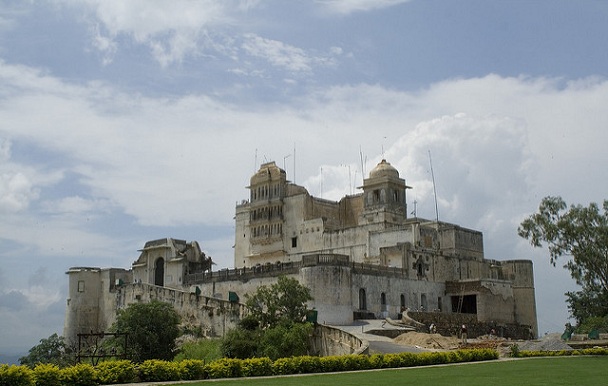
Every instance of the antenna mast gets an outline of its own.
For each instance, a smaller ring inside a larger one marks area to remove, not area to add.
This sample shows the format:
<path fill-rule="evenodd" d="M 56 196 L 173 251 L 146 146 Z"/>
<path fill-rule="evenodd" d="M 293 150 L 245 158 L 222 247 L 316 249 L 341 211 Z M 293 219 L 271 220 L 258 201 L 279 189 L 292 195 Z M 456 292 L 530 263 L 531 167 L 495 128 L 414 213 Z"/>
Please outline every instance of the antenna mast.
<path fill-rule="evenodd" d="M 360 145 L 360 158 L 362 174 L 362 179 L 365 179 L 365 171 L 364 167 L 363 154 Z"/>
<path fill-rule="evenodd" d="M 431 154 L 430 150 L 428 150 L 429 160 L 432 179 L 434 196 L 435 206 L 436 217 L 437 227 L 439 224 L 438 205 L 437 200 L 436 187 L 433 169 L 432 163 Z"/>

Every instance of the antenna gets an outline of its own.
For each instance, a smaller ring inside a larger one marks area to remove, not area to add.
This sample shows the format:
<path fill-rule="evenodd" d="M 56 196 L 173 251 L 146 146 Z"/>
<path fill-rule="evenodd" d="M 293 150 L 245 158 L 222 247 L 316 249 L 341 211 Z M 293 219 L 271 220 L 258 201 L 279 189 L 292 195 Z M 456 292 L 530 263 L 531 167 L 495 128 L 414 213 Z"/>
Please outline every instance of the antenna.
<path fill-rule="evenodd" d="M 436 188 L 434 175 L 432 163 L 431 154 L 430 150 L 428 150 L 429 160 L 433 186 L 434 195 L 435 207 L 436 217 L 437 227 L 439 223 L 438 207 L 437 200 Z"/>
<path fill-rule="evenodd" d="M 382 148 L 382 159 L 385 159 L 384 141 L 385 141 L 387 137 L 385 136 L 383 137 Z"/>
<path fill-rule="evenodd" d="M 293 182 L 295 185 L 296 181 L 296 144 L 294 141 L 293 158 L 293 165 L 294 163 L 293 170 Z"/>
<path fill-rule="evenodd" d="M 364 167 L 363 154 L 360 145 L 360 158 L 362 174 L 362 179 L 365 179 L 365 171 Z"/>
<path fill-rule="evenodd" d="M 323 168 L 321 165 L 320 170 L 320 193 L 319 197 L 322 198 L 323 194 Z"/>
<path fill-rule="evenodd" d="M 256 152 L 258 151 L 256 147 L 255 152 L 254 168 L 254 174 L 257 170 L 257 162 L 258 164 L 257 157 L 258 153 Z"/>

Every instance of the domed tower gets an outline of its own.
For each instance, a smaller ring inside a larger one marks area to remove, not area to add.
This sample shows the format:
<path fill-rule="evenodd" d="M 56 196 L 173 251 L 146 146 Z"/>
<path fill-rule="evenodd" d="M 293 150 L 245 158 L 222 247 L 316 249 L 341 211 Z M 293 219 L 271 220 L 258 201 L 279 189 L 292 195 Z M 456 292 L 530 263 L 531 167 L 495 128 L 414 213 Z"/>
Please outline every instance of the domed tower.
<path fill-rule="evenodd" d="M 398 224 L 404 221 L 407 217 L 406 189 L 412 189 L 405 184 L 405 180 L 399 177 L 399 172 L 389 163 L 384 159 L 369 173 L 369 178 L 365 179 L 362 187 L 363 193 L 364 209 L 362 213 L 362 219 L 363 223 L 385 223 Z"/>
<path fill-rule="evenodd" d="M 261 165 L 258 171 L 250 178 L 250 186 L 246 187 L 250 190 L 250 199 L 236 206 L 236 221 L 234 253 L 234 268 L 250 267 L 269 259 L 275 254 L 283 254 L 283 229 L 284 217 L 283 213 L 284 205 L 283 201 L 287 194 L 287 185 L 286 172 L 277 166 L 275 162 L 268 162 Z"/>

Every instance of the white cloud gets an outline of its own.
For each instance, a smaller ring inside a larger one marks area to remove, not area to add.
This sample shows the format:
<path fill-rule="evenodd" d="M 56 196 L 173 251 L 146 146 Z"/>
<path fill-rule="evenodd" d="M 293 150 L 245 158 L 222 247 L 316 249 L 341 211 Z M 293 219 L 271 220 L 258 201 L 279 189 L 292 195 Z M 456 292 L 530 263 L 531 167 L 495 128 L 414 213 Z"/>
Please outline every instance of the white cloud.
<path fill-rule="evenodd" d="M 386 8 L 409 2 L 411 0 L 315 0 L 316 3 L 320 4 L 332 13 L 341 14 L 349 14 L 357 12 L 362 12 Z"/>
<path fill-rule="evenodd" d="M 265 59 L 273 66 L 283 68 L 294 73 L 307 73 L 312 71 L 313 67 L 319 66 L 332 66 L 336 64 L 335 59 L 329 56 L 324 57 L 318 56 L 312 56 L 307 53 L 303 49 L 291 46 L 279 41 L 263 38 L 254 34 L 245 34 L 244 41 L 242 46 L 246 53 L 254 57 Z M 342 51 L 334 46 L 331 50 L 332 55 L 340 55 Z"/>
<path fill-rule="evenodd" d="M 21 212 L 27 209 L 31 202 L 39 199 L 40 188 L 56 182 L 61 178 L 61 172 L 37 169 L 29 166 L 11 162 L 11 142 L 7 139 L 0 137 L 0 213 L 6 213 L 4 214 Z"/>
<path fill-rule="evenodd" d="M 59 329 L 62 323 L 64 314 L 64 291 L 66 286 L 63 281 L 60 285 L 56 278 L 52 277 L 47 268 L 39 268 L 30 275 L 26 285 L 0 290 L 0 339 L 3 343 L 2 350 L 24 350 L 24 347 L 32 347 L 38 343 L 39 339 L 47 337 L 56 332 L 61 333 Z M 40 323 L 41 319 L 45 322 Z"/>
<path fill-rule="evenodd" d="M 484 231 L 487 258 L 526 258 L 533 253 L 522 248 L 515 229 L 524 215 L 534 212 L 543 195 L 563 195 L 568 202 L 583 203 L 602 200 L 608 188 L 606 161 L 608 80 L 586 79 L 566 84 L 558 79 L 530 78 L 508 78 L 492 75 L 479 78 L 448 80 L 413 93 L 364 84 L 324 89 L 276 104 L 231 105 L 202 94 L 169 99 L 126 94 L 100 82 L 76 86 L 30 68 L 1 64 L 0 69 L 0 119 L 3 136 L 14 143 L 34 146 L 61 156 L 54 169 L 34 158 L 21 165 L 10 159 L 29 159 L 22 154 L 12 154 L 5 140 L 0 147 L 3 172 L 27 177 L 11 191 L 25 192 L 29 203 L 36 199 L 42 214 L 25 205 L 19 213 L 9 213 L 0 220 L 1 237 L 45 256 L 126 256 L 140 246 L 131 234 L 118 239 L 85 226 L 86 217 L 118 213 L 145 226 L 185 228 L 231 226 L 235 203 L 246 197 L 249 179 L 261 161 L 274 160 L 286 168 L 290 179 L 307 187 L 311 193 L 335 200 L 359 187 L 362 178 L 360 156 L 362 150 L 366 175 L 384 155 L 414 189 L 407 193 L 410 212 L 416 199 L 418 217 L 435 218 L 428 150 L 432 153 L 441 219 Z M 225 264 L 232 252 L 229 235 L 206 236 L 214 254 Z M 78 177 L 76 186 L 66 186 L 66 170 Z M 552 273 L 537 272 L 538 283 Z M 47 196 L 45 187 L 53 187 L 54 196 Z M 294 144 L 298 148 L 294 175 Z"/>
<path fill-rule="evenodd" d="M 163 66 L 181 62 L 186 56 L 198 56 L 201 44 L 206 45 L 207 29 L 224 27 L 237 24 L 233 16 L 247 11 L 256 5 L 256 1 L 219 1 L 215 0 L 181 1 L 160 0 L 151 2 L 142 0 L 125 1 L 111 0 L 88 0 L 83 3 L 63 2 L 67 6 L 82 9 L 89 14 L 92 45 L 104 54 L 104 63 L 109 64 L 119 49 L 120 38 L 132 39 L 135 43 L 148 46 L 156 60 Z"/>

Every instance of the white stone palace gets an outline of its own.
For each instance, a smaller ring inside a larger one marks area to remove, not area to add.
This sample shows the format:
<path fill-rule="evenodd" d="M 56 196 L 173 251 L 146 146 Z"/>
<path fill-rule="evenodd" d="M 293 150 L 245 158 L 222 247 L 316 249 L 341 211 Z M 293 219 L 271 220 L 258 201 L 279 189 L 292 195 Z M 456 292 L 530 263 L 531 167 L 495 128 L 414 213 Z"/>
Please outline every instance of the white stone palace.
<path fill-rule="evenodd" d="M 184 322 L 201 328 L 209 335 L 221 335 L 236 323 L 245 311 L 241 300 L 262 284 L 272 284 L 281 275 L 292 276 L 311 289 L 314 299 L 309 306 L 317 311 L 317 322 L 335 325 L 351 324 L 355 319 L 396 317 L 405 309 L 416 310 L 421 319 L 452 323 L 459 314 L 470 323 L 529 332 L 533 335 L 538 334 L 532 261 L 528 260 L 493 260 L 484 258 L 483 233 L 453 224 L 408 216 L 406 192 L 409 187 L 393 166 L 383 159 L 363 182 L 361 194 L 345 196 L 337 202 L 314 197 L 304 188 L 287 180 L 286 172 L 272 162 L 263 164 L 250 180 L 249 198 L 236 206 L 234 257 L 234 268 L 212 272 L 211 259 L 203 253 L 198 243 L 168 238 L 147 242 L 131 269 L 75 267 L 68 271 L 70 285 L 67 303 L 64 336 L 69 339 L 82 332 L 107 330 L 119 309 L 133 302 L 143 302 L 155 299 L 171 302 L 181 314 Z"/>

